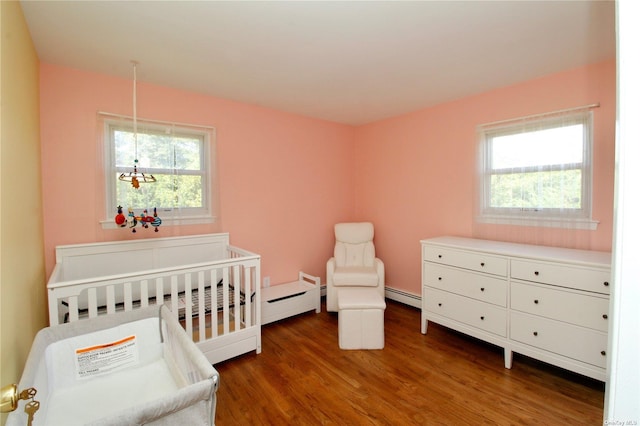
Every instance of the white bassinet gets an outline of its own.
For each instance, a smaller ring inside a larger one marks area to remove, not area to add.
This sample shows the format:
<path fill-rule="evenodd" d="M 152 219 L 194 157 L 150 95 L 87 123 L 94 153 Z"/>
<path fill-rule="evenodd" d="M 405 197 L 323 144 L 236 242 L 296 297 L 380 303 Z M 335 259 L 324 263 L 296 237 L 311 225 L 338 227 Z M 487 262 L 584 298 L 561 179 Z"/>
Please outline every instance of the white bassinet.
<path fill-rule="evenodd" d="M 33 419 L 33 426 L 111 425 L 214 425 L 216 397 L 220 376 L 167 308 L 161 305 L 45 328 L 38 333 L 33 343 L 19 386 L 20 390 L 32 387 L 38 391 L 34 398 L 41 403 Z M 11 426 L 23 426 L 28 423 L 22 400 L 17 410 L 9 414 L 6 425 Z"/>

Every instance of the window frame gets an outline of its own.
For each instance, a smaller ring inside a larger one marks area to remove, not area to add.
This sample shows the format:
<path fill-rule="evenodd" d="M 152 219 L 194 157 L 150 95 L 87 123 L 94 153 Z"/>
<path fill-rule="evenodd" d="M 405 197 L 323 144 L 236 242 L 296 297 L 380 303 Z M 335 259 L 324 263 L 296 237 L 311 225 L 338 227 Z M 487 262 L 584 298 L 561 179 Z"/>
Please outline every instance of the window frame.
<path fill-rule="evenodd" d="M 202 176 L 202 187 L 201 191 L 202 207 L 188 207 L 158 208 L 158 213 L 164 225 L 183 225 L 209 223 L 215 222 L 217 218 L 215 214 L 216 209 L 217 189 L 213 178 L 216 174 L 215 147 L 216 137 L 215 128 L 177 123 L 137 119 L 137 134 L 160 134 L 170 132 L 178 136 L 199 137 L 202 142 L 202 149 L 200 160 L 201 172 L 187 171 L 181 175 L 197 175 Z M 115 166 L 115 143 L 114 132 L 118 130 L 134 131 L 133 118 L 103 113 L 102 122 L 102 128 L 104 151 L 104 167 L 105 209 L 106 219 L 101 222 L 103 229 L 117 228 L 112 218 L 117 214 L 117 177 L 122 172 L 130 172 L 133 166 Z M 145 173 L 156 174 L 174 174 L 174 169 L 148 167 L 144 164 L 138 164 L 139 169 Z M 142 183 L 140 188 L 144 189 L 144 185 L 154 185 L 154 183 Z M 125 213 L 128 206 L 123 206 Z"/>
<path fill-rule="evenodd" d="M 593 155 L 593 112 L 588 109 L 579 109 L 498 122 L 480 126 L 478 130 L 479 138 L 479 195 L 477 221 L 481 223 L 586 229 L 596 230 L 598 222 L 592 219 Z M 520 173 L 563 170 L 581 170 L 581 207 L 577 209 L 565 208 L 543 208 L 497 207 L 491 206 L 492 185 L 491 180 L 493 176 Z M 549 164 L 520 167 L 516 169 L 493 169 L 491 162 L 494 138 L 562 127 L 569 124 L 579 124 L 583 125 L 582 159 L 581 163 Z"/>

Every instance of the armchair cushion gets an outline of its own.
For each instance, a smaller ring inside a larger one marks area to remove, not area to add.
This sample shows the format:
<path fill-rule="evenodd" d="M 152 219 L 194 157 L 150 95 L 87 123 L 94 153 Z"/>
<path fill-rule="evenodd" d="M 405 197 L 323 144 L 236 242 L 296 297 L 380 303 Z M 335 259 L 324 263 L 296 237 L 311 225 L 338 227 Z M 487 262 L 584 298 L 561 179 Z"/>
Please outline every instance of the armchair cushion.
<path fill-rule="evenodd" d="M 364 222 L 362 223 L 343 223 L 335 225 L 335 233 L 336 243 L 334 249 L 334 256 L 337 267 L 374 267 L 375 253 L 375 248 L 373 243 L 374 229 L 371 223 Z"/>
<path fill-rule="evenodd" d="M 379 279 L 378 273 L 375 267 L 353 266 L 347 266 L 343 267 L 336 267 L 333 276 L 333 284 L 336 286 L 359 286 L 374 287 L 378 285 Z"/>

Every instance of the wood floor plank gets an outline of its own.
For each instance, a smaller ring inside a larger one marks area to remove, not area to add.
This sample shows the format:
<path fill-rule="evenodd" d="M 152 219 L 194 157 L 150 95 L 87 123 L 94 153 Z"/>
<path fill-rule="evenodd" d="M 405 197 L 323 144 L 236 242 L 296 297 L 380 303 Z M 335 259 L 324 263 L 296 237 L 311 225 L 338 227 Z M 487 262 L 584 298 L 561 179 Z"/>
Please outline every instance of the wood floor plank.
<path fill-rule="evenodd" d="M 449 425 L 453 424 L 494 425 L 600 425 L 603 417 L 604 383 L 515 354 L 512 370 L 505 369 L 502 349 L 431 323 L 427 335 L 420 334 L 420 311 L 414 308 L 388 300 L 385 315 L 385 349 L 342 351 L 338 346 L 338 319 L 336 313 L 308 313 L 263 326 L 262 354 L 250 353 L 215 365 L 221 377 L 216 416 L 216 425 Z"/>

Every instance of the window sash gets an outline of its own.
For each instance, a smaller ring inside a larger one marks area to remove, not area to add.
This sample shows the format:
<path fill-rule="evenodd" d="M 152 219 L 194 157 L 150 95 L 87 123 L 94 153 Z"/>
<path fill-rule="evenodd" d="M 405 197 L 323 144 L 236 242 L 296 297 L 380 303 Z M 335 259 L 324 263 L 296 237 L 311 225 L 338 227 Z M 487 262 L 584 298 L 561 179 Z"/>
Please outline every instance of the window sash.
<path fill-rule="evenodd" d="M 592 113 L 587 110 L 565 114 L 561 114 L 548 117 L 539 117 L 532 119 L 522 119 L 505 122 L 480 128 L 480 138 L 482 146 L 481 177 L 480 217 L 498 217 L 528 219 L 590 219 L 591 213 L 591 179 Z M 577 124 L 582 126 L 582 162 L 560 163 L 554 164 L 548 163 L 514 167 L 494 168 L 492 162 L 493 139 L 498 137 L 514 135 L 523 133 L 557 128 Z M 580 207 L 574 208 L 531 206 L 509 207 L 492 205 L 492 195 L 496 189 L 492 185 L 492 179 L 497 176 L 506 176 L 514 174 L 529 175 L 540 173 L 571 171 L 580 169 Z"/>
<path fill-rule="evenodd" d="M 160 143 L 153 143 L 159 145 L 163 145 L 162 140 L 164 138 L 170 136 L 172 140 L 179 139 L 183 139 L 197 141 L 198 145 L 198 168 L 191 168 L 178 166 L 175 156 L 175 150 L 174 153 L 173 163 L 168 167 L 151 166 L 147 165 L 147 169 L 152 169 L 157 170 L 168 169 L 172 173 L 176 170 L 184 171 L 189 170 L 197 170 L 206 171 L 205 157 L 206 145 L 207 145 L 206 136 L 203 132 L 194 132 L 179 128 L 172 128 L 161 131 L 155 127 L 150 127 L 144 126 L 141 130 L 139 125 L 138 130 L 138 148 L 145 144 L 143 140 L 146 135 L 153 136 L 160 138 Z M 116 147 L 115 136 L 116 132 L 127 133 L 131 135 L 131 144 L 133 144 L 133 126 L 120 125 L 114 125 L 109 127 L 109 141 L 113 146 L 112 150 L 114 159 L 113 163 L 117 163 L 118 159 L 114 151 Z M 116 167 L 125 169 L 130 166 L 135 158 L 134 158 L 121 159 L 122 164 L 115 164 Z M 130 156 L 135 157 L 135 153 L 131 151 Z M 151 148 L 158 148 L 158 146 L 154 146 Z M 178 146 L 179 142 L 173 145 Z M 172 143 L 168 141 L 165 143 Z"/>
<path fill-rule="evenodd" d="M 531 173 L 544 172 L 557 171 L 580 170 L 584 169 L 584 163 L 567 163 L 565 164 L 553 164 L 547 165 L 533 166 L 518 168 L 508 168 L 492 169 L 488 172 L 492 175 L 502 175 L 518 173 Z"/>
<path fill-rule="evenodd" d="M 181 205 L 155 206 L 152 200 L 145 208 L 158 208 L 158 212 L 164 220 L 169 219 L 191 218 L 200 217 L 212 219 L 211 193 L 211 172 L 210 153 L 213 134 L 210 130 L 177 125 L 152 123 L 138 121 L 138 149 L 140 149 L 140 136 L 146 134 L 164 136 L 168 134 L 181 138 L 198 139 L 200 142 L 198 158 L 198 169 L 191 168 L 155 167 L 148 167 L 148 164 L 138 164 L 138 169 L 146 174 L 152 174 L 157 177 L 166 176 L 199 176 L 201 187 L 199 192 L 200 206 L 196 207 L 188 206 L 185 202 Z M 121 119 L 104 119 L 104 127 L 106 158 L 105 156 L 106 201 L 107 219 L 115 214 L 118 203 L 117 197 L 118 187 L 122 182 L 118 181 L 118 177 L 121 173 L 132 171 L 133 161 L 128 165 L 115 165 L 116 150 L 115 132 L 121 131 L 133 134 L 133 123 L 130 119 L 125 122 Z M 145 191 L 145 185 L 157 185 L 158 182 L 150 184 L 141 184 L 141 190 Z M 143 207 L 132 206 L 136 212 Z M 122 205 L 125 211 L 129 206 Z"/>
<path fill-rule="evenodd" d="M 206 176 L 207 174 L 206 170 L 182 169 L 156 168 L 152 167 L 142 167 L 143 171 L 146 173 L 162 175 L 191 175 Z M 127 167 L 125 166 L 117 166 L 113 169 L 118 172 L 118 174 L 131 171 L 132 166 Z"/>

